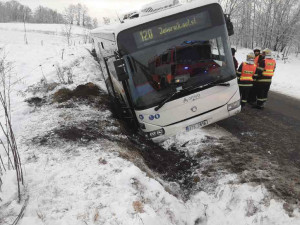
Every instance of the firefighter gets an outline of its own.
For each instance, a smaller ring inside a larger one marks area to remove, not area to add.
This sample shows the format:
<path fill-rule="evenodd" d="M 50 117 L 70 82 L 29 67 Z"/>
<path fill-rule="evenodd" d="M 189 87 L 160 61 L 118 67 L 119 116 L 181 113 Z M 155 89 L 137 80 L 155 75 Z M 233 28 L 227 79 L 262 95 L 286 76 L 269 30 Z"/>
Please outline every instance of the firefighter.
<path fill-rule="evenodd" d="M 236 49 L 235 48 L 231 48 L 233 59 L 234 64 L 235 68 L 236 71 L 238 68 L 238 62 L 235 57 Z"/>
<path fill-rule="evenodd" d="M 253 79 L 258 76 L 257 75 L 258 72 L 257 67 L 254 63 L 255 56 L 252 52 L 247 55 L 247 61 L 242 63 L 239 68 L 237 72 L 238 81 L 241 97 L 241 104 L 242 108 L 246 105 L 248 98 L 248 96 L 253 85 Z"/>
<path fill-rule="evenodd" d="M 253 51 L 255 55 L 255 57 L 254 64 L 258 66 L 260 66 L 258 64 L 263 58 L 262 54 L 261 56 L 261 52 L 260 48 L 255 48 Z"/>
<path fill-rule="evenodd" d="M 257 97 L 257 85 L 256 78 L 254 78 L 253 82 L 253 86 L 250 91 L 248 99 L 248 103 L 252 105 L 255 105 Z M 259 63 L 264 57 L 262 56 L 260 48 L 256 47 L 258 48 L 254 48 L 253 51 L 255 55 L 254 64 L 258 67 L 259 67 Z"/>
<path fill-rule="evenodd" d="M 264 49 L 263 52 L 264 59 L 262 59 L 259 63 L 259 68 L 258 66 L 259 73 L 257 79 L 257 108 L 262 109 L 263 109 L 268 96 L 268 91 L 269 91 L 276 66 L 276 62 L 274 58 L 273 60 L 272 53 L 273 52 L 269 49 Z"/>

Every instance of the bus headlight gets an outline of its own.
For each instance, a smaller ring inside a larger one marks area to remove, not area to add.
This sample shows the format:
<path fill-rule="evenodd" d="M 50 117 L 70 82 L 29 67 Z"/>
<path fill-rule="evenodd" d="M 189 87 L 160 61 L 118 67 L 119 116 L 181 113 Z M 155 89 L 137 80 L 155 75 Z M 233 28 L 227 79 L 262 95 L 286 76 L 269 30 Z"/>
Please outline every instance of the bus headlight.
<path fill-rule="evenodd" d="M 164 129 L 163 128 L 161 129 L 145 133 L 145 137 L 148 138 L 153 138 L 164 135 L 165 133 Z"/>
<path fill-rule="evenodd" d="M 240 107 L 240 100 L 236 101 L 227 105 L 228 111 L 231 111 L 239 107 Z"/>

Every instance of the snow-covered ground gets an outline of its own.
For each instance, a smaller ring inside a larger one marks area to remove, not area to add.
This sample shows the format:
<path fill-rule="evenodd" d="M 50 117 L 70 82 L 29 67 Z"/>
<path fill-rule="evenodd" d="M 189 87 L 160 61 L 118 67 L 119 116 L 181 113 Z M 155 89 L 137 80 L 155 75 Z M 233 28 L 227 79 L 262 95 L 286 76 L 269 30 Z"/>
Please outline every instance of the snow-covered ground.
<path fill-rule="evenodd" d="M 42 33 L 42 32 L 51 34 L 55 35 L 59 35 L 63 32 L 65 24 L 39 24 L 27 23 L 26 25 L 25 23 L 26 30 L 29 32 L 35 32 Z M 22 23 L 0 23 L 0 30 L 20 31 L 23 32 L 24 30 L 24 24 Z M 75 24 L 72 29 L 72 33 L 75 34 L 79 35 L 86 34 L 89 30 L 85 28 L 79 26 L 75 26 Z"/>
<path fill-rule="evenodd" d="M 76 102 L 67 104 L 52 103 L 52 95 L 59 89 L 63 87 L 74 89 L 77 85 L 92 82 L 104 88 L 100 73 L 95 62 L 86 49 L 90 45 L 78 45 L 67 48 L 65 37 L 46 34 L 30 33 L 28 37 L 29 45 L 24 45 L 22 32 L 14 30 L 0 30 L 0 46 L 5 46 L 8 60 L 14 62 L 14 81 L 17 81 L 13 88 L 12 97 L 13 124 L 23 165 L 25 180 L 23 201 L 19 204 L 16 199 L 14 172 L 7 172 L 2 178 L 3 184 L 0 193 L 0 224 L 11 224 L 20 210 L 25 199 L 29 196 L 29 201 L 20 225 L 47 225 L 122 224 L 126 225 L 137 224 L 151 225 L 155 224 L 214 225 L 234 224 L 245 225 L 251 224 L 268 225 L 299 224 L 300 213 L 295 210 L 291 217 L 285 212 L 283 202 L 274 199 L 263 186 L 254 184 L 238 184 L 235 174 L 222 175 L 217 181 L 217 187 L 211 191 L 203 190 L 192 195 L 189 199 L 184 201 L 176 192 L 176 185 L 162 180 L 145 165 L 141 166 L 136 156 L 122 142 L 126 143 L 127 137 L 117 132 L 119 128 L 118 121 L 111 117 L 111 112 L 105 108 L 100 109 L 91 105 Z M 200 142 L 208 136 L 218 138 L 231 136 L 219 127 L 214 126 L 184 134 L 179 134 L 163 143 L 165 149 L 175 143 L 180 145 L 188 141 L 198 143 L 198 150 L 204 143 Z M 56 129 L 75 127 L 85 125 L 98 127 L 101 137 L 88 142 L 83 139 L 75 141 L 58 140 L 54 133 Z M 49 91 L 43 89 L 46 80 L 48 84 L 59 81 L 57 74 L 57 67 L 72 67 L 74 84 L 60 85 Z M 31 106 L 23 100 L 34 96 L 45 98 L 46 103 L 40 107 Z M 198 153 L 192 148 L 186 153 L 193 156 Z M 285 64 L 279 63 L 278 70 Z M 64 59 L 60 58 L 64 51 Z"/>
<path fill-rule="evenodd" d="M 277 65 L 274 77 L 273 78 L 271 86 L 271 90 L 277 92 L 296 98 L 300 99 L 300 77 L 299 73 L 300 67 L 300 56 L 299 54 L 298 58 L 294 55 L 290 55 L 286 61 L 286 62 L 280 59 L 277 60 Z M 244 61 L 246 60 L 246 55 L 252 50 L 242 48 L 237 50 L 236 55 L 237 61 L 238 59 L 239 64 Z M 274 52 L 274 56 L 276 57 L 276 55 Z M 282 56 L 280 55 L 279 59 Z"/>

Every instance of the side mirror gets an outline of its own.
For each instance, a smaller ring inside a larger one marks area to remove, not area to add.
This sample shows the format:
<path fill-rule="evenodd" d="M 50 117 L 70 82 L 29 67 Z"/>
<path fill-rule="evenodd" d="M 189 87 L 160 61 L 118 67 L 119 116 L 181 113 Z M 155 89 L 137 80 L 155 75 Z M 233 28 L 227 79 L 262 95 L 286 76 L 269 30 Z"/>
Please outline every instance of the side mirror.
<path fill-rule="evenodd" d="M 228 14 L 224 14 L 226 24 L 229 37 L 230 35 L 231 37 L 234 33 L 234 27 L 232 21 L 231 23 L 230 15 Z"/>
<path fill-rule="evenodd" d="M 127 72 L 125 70 L 125 66 L 124 59 L 119 59 L 115 61 L 114 60 L 114 65 L 119 82 L 120 81 L 124 81 L 129 79 Z"/>

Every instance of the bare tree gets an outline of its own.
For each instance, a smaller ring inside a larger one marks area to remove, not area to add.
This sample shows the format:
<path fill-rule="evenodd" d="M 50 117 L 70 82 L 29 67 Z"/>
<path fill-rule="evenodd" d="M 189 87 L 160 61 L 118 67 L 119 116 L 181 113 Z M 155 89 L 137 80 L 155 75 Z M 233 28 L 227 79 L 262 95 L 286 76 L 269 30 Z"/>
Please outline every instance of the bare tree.
<path fill-rule="evenodd" d="M 7 159 L 7 165 L 5 162 L 1 154 L 0 155 L 0 160 L 1 162 L 0 167 L 0 171 L 4 171 L 12 169 L 16 171 L 17 182 L 18 188 L 18 194 L 19 202 L 21 199 L 21 184 L 24 184 L 22 168 L 21 162 L 15 137 L 12 126 L 11 113 L 11 100 L 10 96 L 11 92 L 11 75 L 13 67 L 11 63 L 7 61 L 5 53 L 3 49 L 0 49 L 0 107 L 1 105 L 4 121 L 5 122 L 0 122 L 0 130 L 4 136 L 5 140 L 0 139 L 0 145 L 3 149 L 5 154 L 4 155 Z M 1 179 L 2 172 L 0 173 L 0 181 Z"/>
<path fill-rule="evenodd" d="M 92 22 L 93 28 L 97 28 L 98 26 L 98 22 L 97 18 L 94 18 Z"/>
<path fill-rule="evenodd" d="M 299 38 L 299 31 L 297 28 L 300 22 L 300 0 L 255 0 L 251 1 L 245 0 L 220 0 L 221 3 L 225 12 L 230 14 L 235 28 L 235 35 L 231 37 L 231 41 L 235 43 L 235 45 L 250 48 L 257 46 L 264 48 L 269 48 L 275 51 L 286 52 L 293 47 L 296 53 L 297 46 L 295 43 Z"/>
<path fill-rule="evenodd" d="M 86 26 L 87 20 L 86 22 L 88 15 L 87 16 L 88 13 L 88 9 L 84 4 L 82 7 L 82 26 Z"/>
<path fill-rule="evenodd" d="M 103 20 L 105 25 L 109 25 L 110 23 L 110 18 L 106 17 L 103 17 Z"/>
<path fill-rule="evenodd" d="M 28 44 L 27 36 L 26 25 L 26 14 L 24 10 L 23 20 L 24 28 L 24 41 L 27 46 Z"/>
<path fill-rule="evenodd" d="M 76 12 L 76 17 L 77 25 L 80 26 L 81 22 L 82 7 L 82 6 L 79 2 L 76 7 L 77 11 Z"/>
<path fill-rule="evenodd" d="M 72 36 L 72 32 L 74 20 L 75 16 L 74 5 L 70 5 L 69 7 L 65 9 L 64 19 L 65 21 L 63 28 L 63 34 L 66 38 L 67 39 L 67 43 L 70 47 L 70 41 Z"/>
<path fill-rule="evenodd" d="M 64 14 L 65 18 L 67 21 L 69 23 L 73 25 L 75 20 L 76 13 L 77 9 L 76 11 L 76 6 L 72 4 L 70 5 L 69 6 L 69 7 L 65 9 L 65 13 Z"/>
<path fill-rule="evenodd" d="M 72 23 L 66 21 L 66 22 L 63 26 L 63 34 L 66 38 L 68 46 L 72 45 L 71 44 L 72 31 L 73 27 Z"/>

